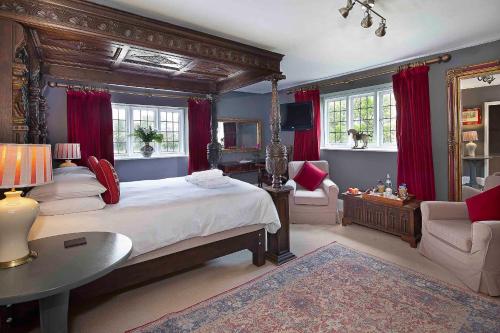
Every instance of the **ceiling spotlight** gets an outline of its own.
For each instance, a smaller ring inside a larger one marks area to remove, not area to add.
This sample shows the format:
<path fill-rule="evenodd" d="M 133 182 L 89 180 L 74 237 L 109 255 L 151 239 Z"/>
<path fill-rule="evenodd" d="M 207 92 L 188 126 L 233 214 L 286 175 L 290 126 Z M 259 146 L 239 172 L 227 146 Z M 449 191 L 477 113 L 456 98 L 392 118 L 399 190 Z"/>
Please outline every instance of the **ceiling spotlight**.
<path fill-rule="evenodd" d="M 382 20 L 379 26 L 375 32 L 375 35 L 379 37 L 382 37 L 386 35 L 386 25 L 385 20 Z"/>
<path fill-rule="evenodd" d="M 366 11 L 366 12 L 365 16 L 361 22 L 361 26 L 364 28 L 368 28 L 372 26 L 372 17 L 369 11 Z"/>
<path fill-rule="evenodd" d="M 347 18 L 351 9 L 353 8 L 354 4 L 352 1 L 353 0 L 348 0 L 346 6 L 339 9 L 339 13 L 343 16 L 341 17 Z"/>
<path fill-rule="evenodd" d="M 361 26 L 364 28 L 370 28 L 373 23 L 373 15 L 377 16 L 382 20 L 375 32 L 376 36 L 381 37 L 385 36 L 387 28 L 386 23 L 386 19 L 379 13 L 373 9 L 375 4 L 375 0 L 347 0 L 347 5 L 339 9 L 339 13 L 345 18 L 347 18 L 351 10 L 357 2 L 365 12 L 365 15 L 361 22 Z"/>
<path fill-rule="evenodd" d="M 365 0 L 364 3 L 364 5 L 369 6 L 371 8 L 373 8 L 375 4 L 375 0 Z"/>

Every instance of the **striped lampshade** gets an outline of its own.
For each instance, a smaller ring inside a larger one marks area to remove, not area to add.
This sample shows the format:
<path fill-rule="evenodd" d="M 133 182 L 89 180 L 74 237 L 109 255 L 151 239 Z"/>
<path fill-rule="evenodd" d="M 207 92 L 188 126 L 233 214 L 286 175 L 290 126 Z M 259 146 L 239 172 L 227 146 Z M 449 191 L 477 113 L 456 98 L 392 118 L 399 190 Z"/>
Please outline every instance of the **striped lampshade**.
<path fill-rule="evenodd" d="M 80 144 L 78 143 L 59 143 L 55 145 L 54 156 L 55 159 L 70 160 L 80 159 L 81 157 Z"/>
<path fill-rule="evenodd" d="M 52 182 L 52 169 L 51 146 L 43 144 L 0 144 L 0 188 L 15 188 L 36 186 Z"/>

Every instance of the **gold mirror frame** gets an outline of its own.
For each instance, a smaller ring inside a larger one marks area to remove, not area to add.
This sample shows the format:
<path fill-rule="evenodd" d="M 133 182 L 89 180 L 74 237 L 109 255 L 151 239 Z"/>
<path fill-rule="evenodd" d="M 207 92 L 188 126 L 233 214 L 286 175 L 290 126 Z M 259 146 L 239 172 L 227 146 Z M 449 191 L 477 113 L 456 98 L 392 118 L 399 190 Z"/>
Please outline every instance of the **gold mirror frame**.
<path fill-rule="evenodd" d="M 496 60 L 480 64 L 472 65 L 447 70 L 448 120 L 448 199 L 451 201 L 461 201 L 462 193 L 462 165 L 461 160 L 462 152 L 462 148 L 460 136 L 461 124 L 461 93 L 460 80 L 478 76 L 484 74 L 489 74 L 495 72 L 500 72 L 500 60 Z"/>
<path fill-rule="evenodd" d="M 241 148 L 227 149 L 222 146 L 222 152 L 226 153 L 247 152 L 261 152 L 263 148 L 262 145 L 262 121 L 258 119 L 253 119 L 233 118 L 219 118 L 216 122 L 225 122 L 248 123 L 256 123 L 257 131 L 256 136 L 257 134 L 257 145 L 261 148 Z"/>

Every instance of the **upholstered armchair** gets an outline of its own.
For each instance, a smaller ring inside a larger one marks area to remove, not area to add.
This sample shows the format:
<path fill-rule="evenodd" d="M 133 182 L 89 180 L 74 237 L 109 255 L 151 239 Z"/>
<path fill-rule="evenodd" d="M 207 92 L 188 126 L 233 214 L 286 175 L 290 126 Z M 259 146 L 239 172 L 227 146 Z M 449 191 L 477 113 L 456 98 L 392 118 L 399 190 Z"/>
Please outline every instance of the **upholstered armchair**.
<path fill-rule="evenodd" d="M 317 224 L 335 224 L 337 221 L 337 204 L 339 189 L 335 183 L 327 177 L 323 181 L 319 188 L 314 191 L 310 191 L 301 187 L 293 179 L 300 170 L 304 162 L 302 161 L 289 162 L 288 168 L 289 176 L 289 180 L 286 184 L 294 189 L 290 192 L 289 203 L 290 223 Z M 328 173 L 329 171 L 329 166 L 327 161 L 309 161 L 315 166 Z"/>
<path fill-rule="evenodd" d="M 486 191 L 490 189 L 500 185 L 500 172 L 497 172 L 492 175 L 486 177 L 483 191 Z M 464 201 L 469 198 L 482 192 L 482 190 L 465 185 L 463 186 L 462 187 L 462 201 Z"/>
<path fill-rule="evenodd" d="M 463 202 L 437 202 L 425 202 L 421 203 L 422 221 L 422 237 L 419 247 L 419 252 L 426 257 L 453 272 L 463 283 L 476 292 L 481 292 L 493 296 L 500 296 L 500 221 L 485 221 L 473 223 L 469 220 L 467 205 Z"/>

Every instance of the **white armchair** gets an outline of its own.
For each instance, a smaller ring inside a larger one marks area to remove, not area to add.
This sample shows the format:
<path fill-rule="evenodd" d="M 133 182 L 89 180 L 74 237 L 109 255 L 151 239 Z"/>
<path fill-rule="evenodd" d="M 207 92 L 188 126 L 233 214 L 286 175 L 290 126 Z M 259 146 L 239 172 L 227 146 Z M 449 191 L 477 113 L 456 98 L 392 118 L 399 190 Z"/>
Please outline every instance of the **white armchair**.
<path fill-rule="evenodd" d="M 500 185 L 500 172 L 497 172 L 492 175 L 486 177 L 483 190 L 486 191 Z M 482 190 L 465 185 L 463 185 L 462 188 L 462 201 L 464 201 L 469 198 L 482 192 Z"/>
<path fill-rule="evenodd" d="M 481 292 L 493 296 L 500 296 L 500 221 L 485 221 L 473 223 L 469 220 L 468 212 L 466 204 L 462 202 L 425 202 L 421 203 L 422 221 L 422 237 L 419 247 L 419 252 L 426 257 L 453 272 L 463 283 L 476 292 Z"/>
<path fill-rule="evenodd" d="M 288 169 L 290 178 L 286 185 L 290 186 L 294 189 L 290 192 L 289 203 L 290 223 L 317 224 L 335 224 L 337 221 L 337 202 L 339 190 L 338 186 L 331 180 L 326 178 L 318 189 L 314 191 L 310 191 L 301 187 L 293 179 L 302 167 L 304 161 L 295 161 L 289 162 Z M 324 171 L 329 173 L 329 166 L 327 161 L 309 161 L 314 165 Z"/>

